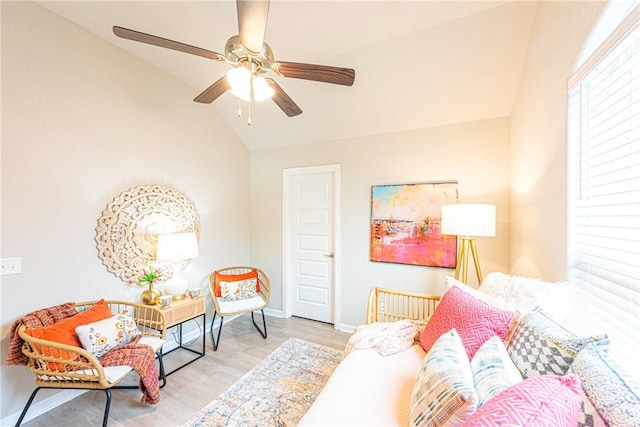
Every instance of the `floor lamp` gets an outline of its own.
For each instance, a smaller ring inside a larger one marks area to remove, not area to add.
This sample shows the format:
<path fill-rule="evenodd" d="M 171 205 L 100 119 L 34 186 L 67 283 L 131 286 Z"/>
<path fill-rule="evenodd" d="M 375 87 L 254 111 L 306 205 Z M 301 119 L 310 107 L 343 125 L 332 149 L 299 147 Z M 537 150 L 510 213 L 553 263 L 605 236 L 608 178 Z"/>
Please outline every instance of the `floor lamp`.
<path fill-rule="evenodd" d="M 475 237 L 494 237 L 496 234 L 496 209 L 495 205 L 485 204 L 455 204 L 442 206 L 441 225 L 441 235 L 453 235 L 460 236 L 461 243 L 458 254 L 456 265 L 455 278 L 467 284 L 468 262 L 469 249 L 471 251 L 479 285 L 483 280 L 475 241 Z"/>

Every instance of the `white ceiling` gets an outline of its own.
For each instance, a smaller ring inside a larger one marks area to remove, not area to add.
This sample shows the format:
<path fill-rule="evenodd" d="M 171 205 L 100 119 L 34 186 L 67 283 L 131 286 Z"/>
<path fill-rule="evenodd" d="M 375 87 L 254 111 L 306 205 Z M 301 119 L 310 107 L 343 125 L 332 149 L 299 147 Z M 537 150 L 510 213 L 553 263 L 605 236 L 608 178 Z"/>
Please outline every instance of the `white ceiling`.
<path fill-rule="evenodd" d="M 273 49 L 276 60 L 315 63 L 356 69 L 355 84 L 348 87 L 275 76 L 276 80 L 303 111 L 302 115 L 290 119 L 271 101 L 252 104 L 252 126 L 236 116 L 237 98 L 227 93 L 210 105 L 198 103 L 198 108 L 217 109 L 251 151 L 291 146 L 505 116 L 511 113 L 527 51 L 538 3 L 533 1 L 490 2 L 485 1 L 286 1 L 272 0 L 265 39 Z M 123 49 L 164 70 L 194 88 L 192 97 L 183 101 L 188 102 L 230 69 L 228 64 L 118 38 L 112 32 L 112 26 L 116 25 L 178 41 L 222 53 L 227 39 L 237 33 L 237 21 L 234 1 L 66 1 L 38 2 L 43 6 Z"/>

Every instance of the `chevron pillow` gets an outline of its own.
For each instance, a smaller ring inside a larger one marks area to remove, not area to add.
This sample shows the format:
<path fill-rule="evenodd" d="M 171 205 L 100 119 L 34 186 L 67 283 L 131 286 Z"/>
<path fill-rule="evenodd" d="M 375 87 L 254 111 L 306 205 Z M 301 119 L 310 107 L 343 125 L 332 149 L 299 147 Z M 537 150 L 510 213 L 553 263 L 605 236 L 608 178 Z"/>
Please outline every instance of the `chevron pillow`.
<path fill-rule="evenodd" d="M 578 378 L 574 375 L 564 376 L 545 375 L 529 378 L 501 392 L 481 407 L 464 423 L 464 427 L 526 426 L 547 427 L 570 426 L 576 426 L 581 400 L 579 396 L 580 386 Z"/>
<path fill-rule="evenodd" d="M 507 347 L 509 355 L 525 378 L 541 375 L 564 375 L 580 350 L 588 344 L 597 341 L 599 345 L 607 345 L 609 341 L 606 335 L 587 337 L 579 337 L 566 329 L 539 307 L 523 315 Z"/>
<path fill-rule="evenodd" d="M 475 353 L 486 340 L 495 335 L 504 341 L 510 329 L 511 322 L 515 315 L 513 311 L 505 310 L 492 306 L 463 291 L 456 286 L 452 286 L 444 295 L 423 331 L 420 338 L 420 345 L 427 353 L 441 335 L 450 330 L 455 328 L 461 338 L 469 360 L 471 360 Z"/>

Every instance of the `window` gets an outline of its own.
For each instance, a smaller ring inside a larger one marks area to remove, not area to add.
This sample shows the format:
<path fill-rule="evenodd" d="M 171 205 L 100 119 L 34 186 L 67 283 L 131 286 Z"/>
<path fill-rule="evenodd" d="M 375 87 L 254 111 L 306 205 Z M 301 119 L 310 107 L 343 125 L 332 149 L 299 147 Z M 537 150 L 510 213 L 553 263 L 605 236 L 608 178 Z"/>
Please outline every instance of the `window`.
<path fill-rule="evenodd" d="M 586 300 L 580 303 L 583 332 L 606 332 L 611 339 L 613 356 L 636 377 L 640 379 L 640 370 L 635 363 L 640 355 L 640 24 L 640 6 L 636 5 L 623 21 L 570 79 L 568 106 L 568 227 L 569 282 L 586 290 Z"/>

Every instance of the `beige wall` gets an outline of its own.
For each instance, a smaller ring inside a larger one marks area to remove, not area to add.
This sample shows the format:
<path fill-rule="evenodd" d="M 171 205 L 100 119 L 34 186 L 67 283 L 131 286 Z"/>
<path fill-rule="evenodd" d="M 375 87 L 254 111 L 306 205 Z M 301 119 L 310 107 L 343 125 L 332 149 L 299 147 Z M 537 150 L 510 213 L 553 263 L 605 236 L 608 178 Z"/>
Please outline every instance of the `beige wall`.
<path fill-rule="evenodd" d="M 110 201 L 121 192 L 138 185 L 157 184 L 169 186 L 184 194 L 194 203 L 201 220 L 200 256 L 184 271 L 191 283 L 201 284 L 208 272 L 217 267 L 249 262 L 249 156 L 247 150 L 212 106 L 203 106 L 190 101 L 197 91 L 33 3 L 2 1 L 2 257 L 23 257 L 23 274 L 3 276 L 0 290 L 2 327 L 1 406 L 0 419 L 8 417 L 21 409 L 34 386 L 33 376 L 23 366 L 4 366 L 10 323 L 29 311 L 65 302 L 110 298 L 136 299 L 141 289 L 131 290 L 104 267 L 98 258 L 94 239 L 97 219 Z"/>
<path fill-rule="evenodd" d="M 341 164 L 341 221 L 342 233 L 339 237 L 342 253 L 337 253 L 342 265 L 341 320 L 344 326 L 355 326 L 364 322 L 367 295 L 371 286 L 381 286 L 425 292 L 440 293 L 444 290 L 444 276 L 453 274 L 454 270 L 394 264 L 369 262 L 369 248 L 370 194 L 372 185 L 450 180 L 459 180 L 459 202 L 492 203 L 497 205 L 498 226 L 496 238 L 478 238 L 478 248 L 484 272 L 509 270 L 509 118 L 499 118 L 468 123 L 317 144 L 293 149 L 251 152 L 251 261 L 266 269 L 273 282 L 272 309 L 281 309 L 282 291 L 281 253 L 282 229 L 282 172 L 284 168 L 329 164 Z M 472 273 L 469 281 L 476 281 Z"/>
<path fill-rule="evenodd" d="M 566 127 L 567 81 L 589 33 L 606 2 L 541 2 L 532 35 L 531 43 L 518 94 L 511 118 L 511 243 L 511 272 L 517 274 L 543 278 L 547 280 L 564 280 L 566 276 Z"/>

